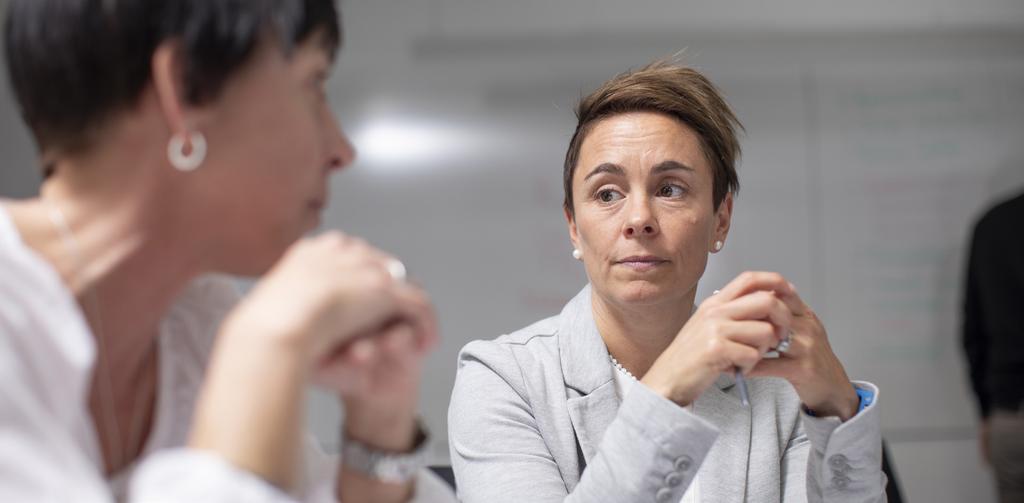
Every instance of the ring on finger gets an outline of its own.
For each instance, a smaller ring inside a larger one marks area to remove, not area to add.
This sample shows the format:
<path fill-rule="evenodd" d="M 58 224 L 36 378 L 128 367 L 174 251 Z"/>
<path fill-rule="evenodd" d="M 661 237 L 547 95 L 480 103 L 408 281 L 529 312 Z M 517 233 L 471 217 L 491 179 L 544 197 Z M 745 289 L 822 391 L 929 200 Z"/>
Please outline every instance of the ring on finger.
<path fill-rule="evenodd" d="M 392 279 L 399 282 L 404 282 L 407 277 L 407 269 L 401 261 L 397 259 L 391 259 L 387 264 L 387 270 Z"/>
<path fill-rule="evenodd" d="M 787 332 L 786 336 L 783 338 L 775 349 L 779 353 L 784 353 L 788 351 L 790 347 L 791 343 L 792 332 Z"/>

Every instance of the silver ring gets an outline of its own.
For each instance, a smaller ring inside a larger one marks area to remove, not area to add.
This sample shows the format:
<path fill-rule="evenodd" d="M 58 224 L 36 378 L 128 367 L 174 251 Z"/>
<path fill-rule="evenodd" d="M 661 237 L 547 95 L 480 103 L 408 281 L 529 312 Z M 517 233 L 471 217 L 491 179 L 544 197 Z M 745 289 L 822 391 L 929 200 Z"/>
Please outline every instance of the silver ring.
<path fill-rule="evenodd" d="M 791 344 L 791 340 L 792 332 L 789 332 L 782 340 L 776 348 L 775 350 L 779 353 L 783 353 L 787 352 Z"/>
<path fill-rule="evenodd" d="M 387 265 L 387 270 L 390 275 L 395 281 L 404 282 L 407 276 L 407 270 L 403 263 L 397 259 L 391 259 Z"/>

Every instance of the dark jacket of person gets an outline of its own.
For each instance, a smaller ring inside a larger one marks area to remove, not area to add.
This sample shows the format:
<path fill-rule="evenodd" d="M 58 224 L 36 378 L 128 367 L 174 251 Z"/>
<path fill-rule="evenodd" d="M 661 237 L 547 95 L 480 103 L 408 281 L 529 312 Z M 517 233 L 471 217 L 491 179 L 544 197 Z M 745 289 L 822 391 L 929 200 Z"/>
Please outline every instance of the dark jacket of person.
<path fill-rule="evenodd" d="M 1024 401 L 1024 193 L 989 210 L 977 223 L 971 243 L 966 282 L 963 344 L 967 357 L 971 381 L 982 417 L 988 417 L 993 409 L 1020 410 Z"/>

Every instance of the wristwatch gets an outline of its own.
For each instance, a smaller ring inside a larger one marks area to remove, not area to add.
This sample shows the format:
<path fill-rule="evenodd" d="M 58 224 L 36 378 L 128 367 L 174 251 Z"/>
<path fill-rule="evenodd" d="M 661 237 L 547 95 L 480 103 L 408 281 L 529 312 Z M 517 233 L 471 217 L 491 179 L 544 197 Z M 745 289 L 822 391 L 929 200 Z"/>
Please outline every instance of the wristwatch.
<path fill-rule="evenodd" d="M 405 484 L 412 480 L 420 469 L 424 468 L 427 463 L 428 434 L 420 421 L 416 421 L 417 431 L 412 451 L 404 453 L 380 450 L 348 437 L 344 439 L 341 455 L 344 466 L 357 472 L 386 483 L 397 484 Z"/>

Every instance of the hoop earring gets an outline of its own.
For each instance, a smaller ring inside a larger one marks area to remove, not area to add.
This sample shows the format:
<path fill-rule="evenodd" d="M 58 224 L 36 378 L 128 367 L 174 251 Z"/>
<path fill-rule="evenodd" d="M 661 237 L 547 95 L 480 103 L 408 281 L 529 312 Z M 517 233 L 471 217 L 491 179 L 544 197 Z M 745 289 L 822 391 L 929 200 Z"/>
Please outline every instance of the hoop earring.
<path fill-rule="evenodd" d="M 184 153 L 185 143 L 185 138 L 180 134 L 176 134 L 172 136 L 168 143 L 167 150 L 167 155 L 170 162 L 177 170 L 184 172 L 190 172 L 196 170 L 205 160 L 207 149 L 207 145 L 206 140 L 203 134 L 198 132 L 193 132 L 188 135 L 188 142 L 191 148 L 188 154 Z"/>

